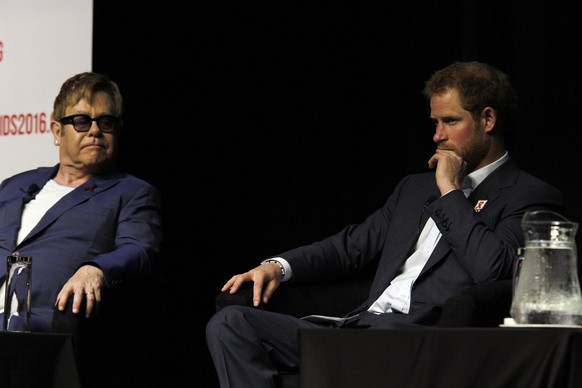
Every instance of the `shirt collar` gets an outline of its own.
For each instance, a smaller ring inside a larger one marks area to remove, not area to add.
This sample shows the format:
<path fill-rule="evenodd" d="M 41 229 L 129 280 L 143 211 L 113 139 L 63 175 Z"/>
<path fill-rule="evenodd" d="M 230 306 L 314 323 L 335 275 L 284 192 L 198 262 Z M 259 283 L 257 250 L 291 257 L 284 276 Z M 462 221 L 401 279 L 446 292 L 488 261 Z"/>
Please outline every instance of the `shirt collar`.
<path fill-rule="evenodd" d="M 462 185 L 467 187 L 470 181 L 470 186 L 474 189 L 490 174 L 509 159 L 507 150 L 504 155 L 495 161 L 471 173 L 465 178 Z"/>

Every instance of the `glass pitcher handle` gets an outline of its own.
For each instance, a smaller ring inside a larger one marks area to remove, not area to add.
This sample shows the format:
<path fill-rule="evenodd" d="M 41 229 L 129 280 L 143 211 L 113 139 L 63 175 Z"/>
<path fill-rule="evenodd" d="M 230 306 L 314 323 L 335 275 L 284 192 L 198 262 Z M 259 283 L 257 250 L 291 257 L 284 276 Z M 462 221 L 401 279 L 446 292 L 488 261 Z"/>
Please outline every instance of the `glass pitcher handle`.
<path fill-rule="evenodd" d="M 520 273 L 524 258 L 524 248 L 522 247 L 518 247 L 516 251 L 516 255 L 514 263 L 513 274 L 513 278 L 512 299 L 515 295 L 519 279 Z"/>

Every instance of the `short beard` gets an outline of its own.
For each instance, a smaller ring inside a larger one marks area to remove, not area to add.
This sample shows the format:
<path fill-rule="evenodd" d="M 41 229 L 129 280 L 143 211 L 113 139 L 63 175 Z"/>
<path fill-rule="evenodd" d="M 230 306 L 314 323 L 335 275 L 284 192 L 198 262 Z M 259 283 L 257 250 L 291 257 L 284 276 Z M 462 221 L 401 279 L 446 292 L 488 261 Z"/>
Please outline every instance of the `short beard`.
<path fill-rule="evenodd" d="M 490 144 L 488 137 L 482 130 L 481 126 L 479 125 L 470 139 L 468 143 L 461 148 L 459 153 L 463 159 L 467 164 L 467 169 L 466 167 L 467 174 L 473 172 L 486 156 L 489 150 Z"/>

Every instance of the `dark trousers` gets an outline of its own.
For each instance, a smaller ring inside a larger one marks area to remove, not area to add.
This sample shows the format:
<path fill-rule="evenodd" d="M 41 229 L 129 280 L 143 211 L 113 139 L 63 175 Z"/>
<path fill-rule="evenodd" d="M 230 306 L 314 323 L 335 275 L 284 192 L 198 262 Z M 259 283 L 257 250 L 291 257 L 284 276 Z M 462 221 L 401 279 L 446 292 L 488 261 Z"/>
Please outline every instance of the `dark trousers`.
<path fill-rule="evenodd" d="M 338 329 L 380 329 L 410 327 L 417 326 L 401 322 L 402 314 L 387 314 L 377 315 L 365 312 L 343 323 L 325 322 L 316 323 L 288 315 L 276 313 L 250 307 L 232 305 L 220 310 L 211 318 L 206 327 L 206 341 L 218 375 L 221 388 L 276 388 L 276 378 L 279 371 L 297 371 L 299 367 L 299 331 L 303 329 L 319 329 L 323 328 Z"/>

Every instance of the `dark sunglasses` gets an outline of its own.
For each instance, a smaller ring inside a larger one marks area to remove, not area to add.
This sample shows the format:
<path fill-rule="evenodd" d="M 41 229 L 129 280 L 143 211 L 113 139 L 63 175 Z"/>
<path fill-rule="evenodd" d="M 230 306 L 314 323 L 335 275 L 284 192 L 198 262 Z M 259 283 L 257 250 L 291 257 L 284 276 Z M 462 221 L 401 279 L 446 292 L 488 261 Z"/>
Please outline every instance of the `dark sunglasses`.
<path fill-rule="evenodd" d="M 102 132 L 106 133 L 110 133 L 114 132 L 117 128 L 119 123 L 119 118 L 111 115 L 105 115 L 95 118 L 91 118 L 90 116 L 83 114 L 78 114 L 65 117 L 60 120 L 61 124 L 72 124 L 74 128 L 77 132 L 87 132 L 91 127 L 93 121 L 96 121 L 99 128 Z"/>

